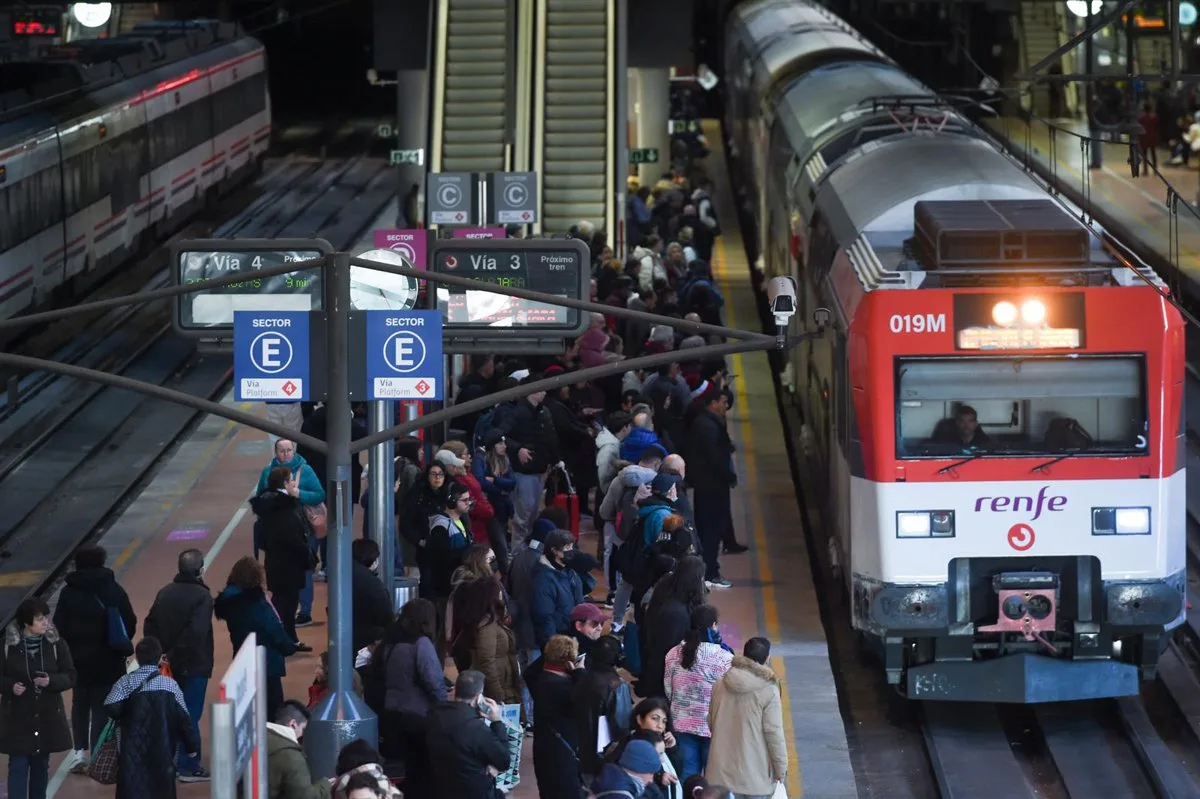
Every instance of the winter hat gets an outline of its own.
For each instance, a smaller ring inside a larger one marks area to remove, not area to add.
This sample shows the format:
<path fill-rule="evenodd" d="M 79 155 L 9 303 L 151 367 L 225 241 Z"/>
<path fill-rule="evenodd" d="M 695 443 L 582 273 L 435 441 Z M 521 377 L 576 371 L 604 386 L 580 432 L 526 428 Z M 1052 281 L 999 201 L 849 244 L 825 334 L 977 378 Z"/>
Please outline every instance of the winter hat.
<path fill-rule="evenodd" d="M 623 768 L 637 774 L 655 774 L 662 770 L 661 762 L 654 745 L 647 741 L 635 739 L 628 742 L 618 764 Z"/>
<path fill-rule="evenodd" d="M 653 493 L 662 496 L 667 495 L 671 488 L 675 486 L 680 482 L 680 478 L 676 475 L 668 472 L 659 472 L 654 478 L 651 483 L 651 489 Z"/>
<path fill-rule="evenodd" d="M 554 522 L 545 518 L 539 518 L 535 520 L 530 537 L 535 541 L 542 543 L 550 532 L 556 529 Z"/>

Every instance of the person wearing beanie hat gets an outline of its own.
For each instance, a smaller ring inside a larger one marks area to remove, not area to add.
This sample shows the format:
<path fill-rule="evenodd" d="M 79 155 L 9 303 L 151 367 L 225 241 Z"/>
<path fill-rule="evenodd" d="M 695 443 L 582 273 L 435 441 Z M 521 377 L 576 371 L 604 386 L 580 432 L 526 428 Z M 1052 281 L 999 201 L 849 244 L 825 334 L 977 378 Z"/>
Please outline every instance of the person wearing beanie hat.
<path fill-rule="evenodd" d="M 662 768 L 656 747 L 648 741 L 635 739 L 629 741 L 617 763 L 606 763 L 601 769 L 592 785 L 593 794 L 598 799 L 616 799 L 620 797 L 641 797 L 645 799 L 657 799 L 665 795 L 654 782 L 655 776 Z"/>

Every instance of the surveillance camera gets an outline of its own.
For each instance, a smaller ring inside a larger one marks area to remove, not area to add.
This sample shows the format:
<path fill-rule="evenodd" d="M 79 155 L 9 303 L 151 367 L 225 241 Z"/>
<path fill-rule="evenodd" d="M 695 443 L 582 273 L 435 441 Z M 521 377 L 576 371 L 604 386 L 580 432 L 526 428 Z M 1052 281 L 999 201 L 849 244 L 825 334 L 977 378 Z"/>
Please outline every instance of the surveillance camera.
<path fill-rule="evenodd" d="M 796 286 L 794 280 L 787 276 L 779 276 L 771 279 L 767 285 L 767 289 L 769 304 L 777 326 L 781 328 L 786 328 L 790 319 L 796 312 Z"/>

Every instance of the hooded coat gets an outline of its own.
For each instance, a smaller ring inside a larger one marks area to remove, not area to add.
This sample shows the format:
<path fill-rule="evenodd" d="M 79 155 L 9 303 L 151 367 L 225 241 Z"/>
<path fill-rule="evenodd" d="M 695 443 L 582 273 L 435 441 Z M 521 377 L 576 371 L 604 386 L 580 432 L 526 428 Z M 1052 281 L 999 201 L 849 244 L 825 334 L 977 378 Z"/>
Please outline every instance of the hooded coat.
<path fill-rule="evenodd" d="M 118 609 L 130 641 L 136 641 L 137 620 L 127 593 L 117 582 L 112 569 L 102 567 L 77 570 L 67 575 L 54 615 L 54 625 L 62 639 L 68 646 L 78 673 L 78 682 L 108 688 L 126 673 L 126 657 L 131 651 L 123 653 L 113 650 L 108 643 L 108 607 L 114 607 Z"/>
<path fill-rule="evenodd" d="M 714 687 L 708 713 L 708 721 L 714 741 L 720 741 L 720 745 L 711 748 L 705 774 L 712 782 L 728 786 L 735 794 L 772 795 L 777 781 L 786 781 L 788 758 L 779 683 L 772 669 L 743 656 L 734 656 L 731 667 Z"/>
<path fill-rule="evenodd" d="M 62 694 L 73 687 L 76 681 L 76 671 L 70 649 L 52 625 L 45 633 L 38 654 L 27 658 L 23 633 L 18 622 L 12 621 L 5 630 L 3 658 L 0 662 L 0 753 L 11 755 L 45 754 L 70 750 L 72 746 L 72 735 L 63 704 Z M 33 678 L 38 670 L 49 675 L 49 686 L 39 691 L 34 690 Z M 28 688 L 20 697 L 12 693 L 16 682 L 23 682 Z"/>
<path fill-rule="evenodd" d="M 283 629 L 282 623 L 260 587 L 245 591 L 238 586 L 228 585 L 217 597 L 214 603 L 214 611 L 217 618 L 226 621 L 230 635 L 233 651 L 237 652 L 250 633 L 256 633 L 258 644 L 266 648 L 267 677 L 282 677 L 286 675 L 285 657 L 295 653 L 297 645 Z"/>
<path fill-rule="evenodd" d="M 617 535 L 623 542 L 637 518 L 636 503 L 651 495 L 650 484 L 656 475 L 655 470 L 635 464 L 623 468 L 606 493 L 600 508 L 601 520 L 616 523 L 619 519 L 621 523 L 617 525 Z"/>
<path fill-rule="evenodd" d="M 269 790 L 268 797 L 283 799 L 329 799 L 331 792 L 330 781 L 323 779 L 313 780 L 305 754 L 290 727 L 267 723 L 267 763 Z"/>
<path fill-rule="evenodd" d="M 622 441 L 619 447 L 619 455 L 621 459 L 634 463 L 638 462 L 647 447 L 654 444 L 660 444 L 657 434 L 651 429 L 634 426 L 627 437 Z"/>
<path fill-rule="evenodd" d="M 191 722 L 180 688 L 172 678 L 161 676 L 156 664 L 142 667 L 124 676 L 114 686 L 105 701 L 107 713 L 117 721 L 119 733 L 119 761 L 116 799 L 173 799 L 176 795 L 175 755 L 180 743 L 187 753 L 199 752 L 200 742 Z"/>

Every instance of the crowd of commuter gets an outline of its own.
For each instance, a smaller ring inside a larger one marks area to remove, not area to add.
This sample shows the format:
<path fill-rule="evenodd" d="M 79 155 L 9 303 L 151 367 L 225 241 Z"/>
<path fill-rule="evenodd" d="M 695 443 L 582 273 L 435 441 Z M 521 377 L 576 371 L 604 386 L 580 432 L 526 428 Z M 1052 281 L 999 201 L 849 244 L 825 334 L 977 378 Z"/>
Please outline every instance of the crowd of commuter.
<path fill-rule="evenodd" d="M 673 318 L 720 325 L 724 301 L 709 266 L 720 229 L 707 183 L 688 157 L 703 140 L 681 143 L 678 169 L 633 192 L 627 211 L 628 253 L 619 257 L 590 222 L 571 231 L 592 250 L 595 302 L 659 314 L 658 324 L 593 313 L 589 329 L 562 355 L 542 358 L 474 357 L 458 384 L 455 401 L 465 402 L 533 381 L 646 354 L 678 353 L 671 364 L 538 392 L 454 420 L 451 440 L 426 450 L 414 438 L 397 442 L 395 497 L 398 561 L 418 582 L 418 595 L 398 609 L 378 577 L 379 545 L 365 536 L 352 544 L 354 686 L 380 718 L 379 750 L 357 740 L 340 752 L 335 779 L 313 778 L 302 745 L 310 711 L 327 692 L 328 654 L 322 656 L 305 704 L 285 695 L 283 681 L 291 655 L 311 651 L 296 631 L 312 623 L 314 583 L 325 578 L 325 459 L 278 438 L 255 491 L 253 553 L 236 561 L 221 587 L 206 585 L 203 554 L 191 548 L 178 555 L 178 574 L 155 598 L 135 647 L 138 617 L 98 547 L 79 551 L 54 615 L 40 599 L 24 602 L 6 632 L 0 671 L 0 751 L 9 755 L 8 796 L 45 799 L 50 752 L 72 750 L 73 771 L 101 779 L 110 718 L 120 743 L 115 780 L 118 797 L 173 797 L 176 781 L 203 781 L 199 728 L 214 657 L 214 618 L 224 623 L 235 651 L 252 632 L 266 649 L 269 799 L 376 799 L 382 797 L 492 799 L 509 789 L 527 736 L 538 792 L 545 799 L 775 797 L 788 770 L 779 682 L 769 665 L 770 642 L 754 636 L 736 653 L 724 642 L 709 591 L 729 587 L 720 559 L 747 550 L 735 539 L 730 497 L 738 479 L 725 416 L 735 397 L 725 362 L 693 354 L 715 340 L 676 329 Z M 326 408 L 273 404 L 268 413 L 285 426 L 324 438 Z M 354 407 L 353 436 L 366 435 L 363 408 Z M 596 550 L 582 551 L 580 534 L 595 530 Z M 63 693 L 74 691 L 70 723 L 64 712 Z"/>

